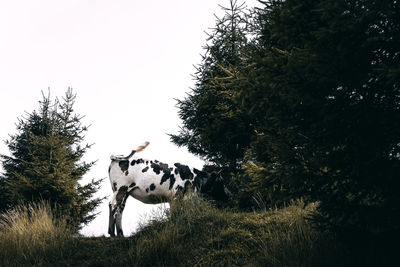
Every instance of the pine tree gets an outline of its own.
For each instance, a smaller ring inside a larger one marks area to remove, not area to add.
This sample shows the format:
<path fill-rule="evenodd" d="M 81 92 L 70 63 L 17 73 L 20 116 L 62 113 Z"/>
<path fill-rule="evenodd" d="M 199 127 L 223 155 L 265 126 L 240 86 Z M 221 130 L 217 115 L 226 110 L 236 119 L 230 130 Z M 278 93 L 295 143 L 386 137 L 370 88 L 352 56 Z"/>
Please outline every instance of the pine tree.
<path fill-rule="evenodd" d="M 270 198 L 278 203 L 288 199 L 302 196 L 321 203 L 319 222 L 347 233 L 357 232 L 375 234 L 399 231 L 400 219 L 400 201 L 398 192 L 400 167 L 400 72 L 400 18 L 398 1 L 369 1 L 287 0 L 283 1 L 269 1 L 260 13 L 259 45 L 255 54 L 251 86 L 246 91 L 242 91 L 243 103 L 242 108 L 248 111 L 257 134 L 247 155 L 246 170 L 253 190 L 261 191 L 265 198 Z"/>
<path fill-rule="evenodd" d="M 2 209 L 12 207 L 20 203 L 33 202 L 44 200 L 55 206 L 58 214 L 67 218 L 71 227 L 78 230 L 81 224 L 86 224 L 95 218 L 93 211 L 102 202 L 101 198 L 92 198 L 100 187 L 101 179 L 82 186 L 79 182 L 95 163 L 94 161 L 88 162 L 82 161 L 82 157 L 91 146 L 87 144 L 82 146 L 87 128 L 81 124 L 82 117 L 74 113 L 73 107 L 76 96 L 69 88 L 61 101 L 51 101 L 49 96 L 43 96 L 43 100 L 39 102 L 40 106 L 39 110 L 26 114 L 25 118 L 19 119 L 17 126 L 17 133 L 11 136 L 6 143 L 12 156 L 1 155 L 3 167 L 5 171 L 1 179 L 2 190 L 5 194 L 2 204 Z"/>
<path fill-rule="evenodd" d="M 196 85 L 184 100 L 178 100 L 179 115 L 182 120 L 183 125 L 178 135 L 171 135 L 171 141 L 180 146 L 186 146 L 190 152 L 201 156 L 206 159 L 209 163 L 224 167 L 234 171 L 238 168 L 249 143 L 251 131 L 246 115 L 239 107 L 236 96 L 245 82 L 240 82 L 241 76 L 239 72 L 240 66 L 246 56 L 245 50 L 247 43 L 247 27 L 245 9 L 244 5 L 231 0 L 229 8 L 224 8 L 225 14 L 222 19 L 217 18 L 216 26 L 209 35 L 208 42 L 205 48 L 206 52 L 194 76 Z"/>

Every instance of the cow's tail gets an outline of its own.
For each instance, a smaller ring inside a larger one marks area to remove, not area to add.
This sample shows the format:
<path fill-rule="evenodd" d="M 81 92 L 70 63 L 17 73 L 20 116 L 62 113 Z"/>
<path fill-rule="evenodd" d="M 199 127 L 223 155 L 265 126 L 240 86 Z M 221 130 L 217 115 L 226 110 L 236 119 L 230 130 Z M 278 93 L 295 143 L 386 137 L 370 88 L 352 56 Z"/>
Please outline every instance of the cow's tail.
<path fill-rule="evenodd" d="M 139 152 L 145 149 L 149 144 L 149 143 L 147 140 L 143 145 L 139 146 L 136 150 L 132 150 L 130 154 L 127 156 L 114 156 L 114 155 L 109 158 L 113 161 L 117 161 L 128 160 L 137 152 Z"/>
<path fill-rule="evenodd" d="M 139 152 L 145 149 L 149 144 L 149 143 L 147 140 L 144 144 L 144 145 L 138 147 L 135 151 L 136 152 L 134 153 Z"/>

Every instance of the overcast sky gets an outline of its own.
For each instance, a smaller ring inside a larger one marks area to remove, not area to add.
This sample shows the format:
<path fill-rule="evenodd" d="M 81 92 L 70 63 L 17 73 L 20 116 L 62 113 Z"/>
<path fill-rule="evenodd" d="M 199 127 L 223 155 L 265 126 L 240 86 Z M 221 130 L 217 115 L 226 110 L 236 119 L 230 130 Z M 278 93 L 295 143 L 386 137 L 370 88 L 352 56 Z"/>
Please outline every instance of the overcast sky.
<path fill-rule="evenodd" d="M 42 90 L 46 93 L 50 86 L 51 98 L 63 96 L 68 87 L 72 87 L 77 96 L 75 111 L 85 116 L 83 123 L 91 126 L 86 136 L 86 143 L 96 143 L 86 155 L 86 160 L 98 160 L 97 165 L 84 177 L 84 182 L 94 178 L 106 178 L 98 195 L 110 197 L 112 192 L 107 173 L 110 154 L 127 154 L 145 141 L 150 141 L 150 146 L 139 156 L 166 162 L 181 162 L 199 168 L 203 165 L 202 160 L 190 154 L 183 148 L 179 148 L 170 142 L 167 133 L 177 133 L 181 124 L 177 114 L 176 98 L 183 99 L 194 83 L 191 76 L 195 71 L 193 66 L 200 63 L 206 36 L 204 32 L 215 25 L 215 14 L 222 14 L 218 5 L 229 6 L 229 0 L 149 0 L 145 1 L 131 0 L 0 0 L 0 123 L 0 154 L 10 154 L 4 142 L 10 134 L 15 133 L 15 124 L 25 111 L 30 112 L 38 108 Z M 149 211 L 156 206 L 143 204 L 133 198 L 129 198 L 124 212 L 123 223 L 124 234 L 128 235 L 135 231 L 139 220 L 149 216 Z M 108 199 L 98 208 L 99 216 L 81 231 L 86 235 L 106 235 L 108 220 Z M 255 4 L 253 0 L 247 2 L 250 7 Z"/>

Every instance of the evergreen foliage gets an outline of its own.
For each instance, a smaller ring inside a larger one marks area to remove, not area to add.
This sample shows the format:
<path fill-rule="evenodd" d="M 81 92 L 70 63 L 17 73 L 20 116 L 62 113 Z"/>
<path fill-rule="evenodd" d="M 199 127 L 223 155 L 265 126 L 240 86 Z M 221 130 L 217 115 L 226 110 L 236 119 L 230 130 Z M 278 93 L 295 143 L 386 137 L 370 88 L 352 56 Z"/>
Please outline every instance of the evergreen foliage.
<path fill-rule="evenodd" d="M 194 76 L 195 86 L 184 100 L 178 100 L 179 115 L 183 123 L 179 135 L 171 135 L 171 141 L 180 146 L 186 146 L 190 152 L 201 156 L 213 164 L 228 168 L 233 171 L 240 167 L 241 161 L 250 141 L 250 125 L 247 115 L 240 107 L 235 96 L 244 88 L 238 72 L 243 60 L 247 56 L 246 51 L 248 27 L 244 5 L 231 0 L 229 8 L 223 8 L 225 14 L 223 18 L 217 18 L 216 26 L 209 35 L 205 48 L 206 52 Z"/>
<path fill-rule="evenodd" d="M 82 117 L 74 113 L 73 107 L 76 96 L 69 88 L 61 102 L 57 100 L 53 103 L 50 98 L 43 95 L 39 110 L 27 113 L 25 118 L 19 119 L 17 126 L 17 133 L 13 135 L 6 142 L 12 156 L 1 155 L 3 167 L 5 171 L 0 180 L 3 193 L 1 206 L 2 210 L 14 207 L 18 204 L 36 202 L 44 200 L 55 206 L 60 216 L 66 217 L 70 226 L 77 230 L 82 223 L 86 224 L 95 218 L 93 211 L 103 199 L 98 198 L 92 199 L 92 196 L 99 190 L 101 179 L 82 186 L 79 182 L 95 163 L 82 161 L 82 158 L 91 145 L 82 145 L 87 127 L 81 124 Z"/>
<path fill-rule="evenodd" d="M 255 208 L 259 202 L 268 207 L 275 206 L 300 197 L 307 201 L 320 201 L 319 216 L 314 218 L 323 226 L 347 233 L 389 234 L 400 230 L 400 197 L 398 193 L 400 166 L 400 34 L 400 9 L 398 1 L 346 0 L 339 1 L 327 0 L 274 0 L 262 2 L 264 6 L 254 10 L 255 17 L 240 16 L 242 24 L 234 22 L 234 16 L 226 16 L 221 21 L 227 25 L 236 25 L 236 31 L 224 31 L 217 25 L 217 34 L 211 36 L 211 43 L 196 76 L 196 84 L 191 94 L 183 101 L 178 101 L 183 127 L 179 136 L 172 136 L 172 140 L 179 145 L 186 145 L 191 152 L 203 156 L 212 163 L 221 166 L 233 161 L 241 172 L 236 173 L 234 180 L 236 184 L 235 199 L 240 208 Z M 224 47 L 218 44 L 228 44 L 233 32 L 241 32 L 241 41 Z M 232 14 L 238 11 L 233 1 Z M 251 25 L 242 29 L 238 25 Z M 225 47 L 236 47 L 232 51 Z"/>
<path fill-rule="evenodd" d="M 254 77 L 248 90 L 242 91 L 244 109 L 248 110 L 258 133 L 251 146 L 247 168 L 249 175 L 255 178 L 254 187 L 270 194 L 275 193 L 274 200 L 278 202 L 301 196 L 321 202 L 319 223 L 347 232 L 376 233 L 399 231 L 400 219 L 400 198 L 398 193 L 400 166 L 400 109 L 400 9 L 398 1 L 296 1 L 270 1 L 259 15 L 263 24 L 260 30 L 258 56 L 254 58 Z"/>

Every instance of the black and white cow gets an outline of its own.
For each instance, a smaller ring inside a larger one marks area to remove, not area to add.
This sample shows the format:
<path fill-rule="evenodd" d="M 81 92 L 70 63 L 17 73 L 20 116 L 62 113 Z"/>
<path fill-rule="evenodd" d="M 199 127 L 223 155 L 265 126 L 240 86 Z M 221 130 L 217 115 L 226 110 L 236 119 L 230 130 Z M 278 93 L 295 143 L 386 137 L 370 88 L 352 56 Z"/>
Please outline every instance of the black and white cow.
<path fill-rule="evenodd" d="M 136 153 L 146 148 L 149 142 L 144 145 L 139 147 L 131 152 L 130 156 L 111 156 L 111 163 L 109 169 L 109 175 L 113 193 L 109 206 L 110 215 L 108 232 L 111 236 L 115 236 L 115 226 L 119 237 L 123 235 L 121 221 L 123 212 L 127 198 L 131 196 L 146 204 L 154 204 L 166 202 L 178 195 L 185 195 L 190 188 L 201 193 L 203 188 L 206 193 L 212 193 L 218 195 L 218 198 L 227 198 L 228 192 L 224 186 L 220 173 L 214 172 L 209 173 L 178 163 L 170 165 L 154 160 L 150 160 L 139 158 L 130 158 Z"/>

